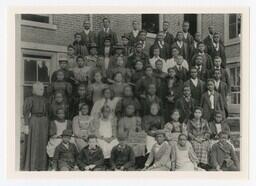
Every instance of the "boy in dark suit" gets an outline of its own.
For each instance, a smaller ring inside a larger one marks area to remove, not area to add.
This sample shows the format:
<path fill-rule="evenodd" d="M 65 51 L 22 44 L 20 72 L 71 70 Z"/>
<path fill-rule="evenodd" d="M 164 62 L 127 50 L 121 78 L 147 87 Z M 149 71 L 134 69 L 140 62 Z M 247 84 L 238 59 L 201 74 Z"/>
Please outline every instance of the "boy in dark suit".
<path fill-rule="evenodd" d="M 154 54 L 153 53 L 154 48 L 158 47 L 160 50 L 160 57 L 164 59 L 165 61 L 168 58 L 170 58 L 170 48 L 169 44 L 164 41 L 164 34 L 163 32 L 159 32 L 157 35 L 157 37 L 154 43 L 150 48 L 150 58 L 152 58 Z"/>
<path fill-rule="evenodd" d="M 208 54 L 212 57 L 213 60 L 216 56 L 220 56 L 222 60 L 222 62 L 221 66 L 224 68 L 226 68 L 226 56 L 225 49 L 223 45 L 220 41 L 220 34 L 216 32 L 215 34 L 214 32 L 213 38 L 213 42 L 208 46 L 207 50 Z"/>
<path fill-rule="evenodd" d="M 169 22 L 168 21 L 164 21 L 163 24 L 164 39 L 165 42 L 169 44 L 169 46 L 173 46 L 172 45 L 174 42 L 174 37 L 169 31 L 168 33 L 169 26 Z"/>
<path fill-rule="evenodd" d="M 56 147 L 53 159 L 53 164 L 54 170 L 67 171 L 71 171 L 75 169 L 76 167 L 76 162 L 78 154 L 78 152 L 75 145 L 72 143 L 70 141 L 72 135 L 72 131 L 67 129 L 63 131 L 62 136 L 62 142 Z"/>
<path fill-rule="evenodd" d="M 82 38 L 82 40 L 85 44 L 87 47 L 88 49 L 91 43 L 95 43 L 97 42 L 96 33 L 93 31 L 89 29 L 91 29 L 91 25 L 89 20 L 85 20 L 83 24 L 84 30 L 80 33 Z"/>
<path fill-rule="evenodd" d="M 143 44 L 139 42 L 137 44 L 136 42 L 135 49 L 134 53 L 129 56 L 127 61 L 128 61 L 126 65 L 127 68 L 134 69 L 135 65 L 138 60 L 142 62 L 144 67 L 148 64 L 149 64 L 149 58 L 147 54 L 143 51 Z"/>
<path fill-rule="evenodd" d="M 206 81 L 207 77 L 207 71 L 203 65 L 202 62 L 203 64 L 203 57 L 201 55 L 197 55 L 195 58 L 195 67 L 197 70 L 198 78 L 203 81 Z"/>
<path fill-rule="evenodd" d="M 205 82 L 204 82 L 198 78 L 198 73 L 196 68 L 194 67 L 193 66 L 190 70 L 190 79 L 184 83 L 184 86 L 189 86 L 191 90 L 191 96 L 195 101 L 196 106 L 199 106 L 202 94 L 205 92 Z"/>
<path fill-rule="evenodd" d="M 184 86 L 183 91 L 183 96 L 177 100 L 175 104 L 175 108 L 177 108 L 180 112 L 180 122 L 185 122 L 185 123 L 193 116 L 193 112 L 195 108 L 196 104 L 195 100 L 191 97 L 191 90 L 189 86 Z"/>
<path fill-rule="evenodd" d="M 110 38 L 111 47 L 115 45 L 116 45 L 117 41 L 117 36 L 115 32 L 110 28 L 110 20 L 108 18 L 104 18 L 103 21 L 103 29 L 98 33 L 97 40 L 98 40 L 97 44 L 99 49 L 99 53 L 103 51 L 105 39 L 106 37 Z"/>
<path fill-rule="evenodd" d="M 104 156 L 102 150 L 97 144 L 97 137 L 94 135 L 89 135 L 87 139 L 86 140 L 88 141 L 88 145 L 82 149 L 78 157 L 78 160 L 77 160 L 80 170 L 84 170 L 97 171 L 104 170 Z"/>
<path fill-rule="evenodd" d="M 198 32 L 196 32 L 194 36 L 193 44 L 189 46 L 191 47 L 190 48 L 189 51 L 190 55 L 189 59 L 191 60 L 193 56 L 198 50 L 198 45 L 201 41 L 201 34 Z"/>
<path fill-rule="evenodd" d="M 223 116 L 225 111 L 224 102 L 220 94 L 214 90 L 214 80 L 212 79 L 208 79 L 207 84 L 207 90 L 202 96 L 201 100 L 201 104 L 200 104 L 203 110 L 203 114 L 202 117 L 208 121 L 213 120 L 214 116 L 215 109 L 221 112 L 222 112 Z"/>
<path fill-rule="evenodd" d="M 111 154 L 110 161 L 111 169 L 113 170 L 126 171 L 130 171 L 134 170 L 135 166 L 135 157 L 133 149 L 128 145 L 126 143 L 127 136 L 119 134 L 118 138 L 119 144 L 112 149 Z"/>
<path fill-rule="evenodd" d="M 184 82 L 188 80 L 188 73 L 187 69 L 182 66 L 182 63 L 184 59 L 183 60 L 183 56 L 179 55 L 177 57 L 176 63 L 177 61 L 177 65 L 174 67 L 176 71 L 176 77 Z"/>
<path fill-rule="evenodd" d="M 227 140 L 228 140 L 228 134 L 225 132 L 220 132 L 219 134 L 219 138 L 220 138 L 218 142 L 212 146 L 212 149 L 210 154 L 211 160 L 211 165 L 215 171 L 239 171 L 239 162 L 236 154 L 233 147 L 232 146 Z"/>
<path fill-rule="evenodd" d="M 178 48 L 179 52 L 179 54 L 183 56 L 183 58 L 187 60 L 188 61 L 189 56 L 188 45 L 185 41 L 184 43 L 184 39 L 183 32 L 179 31 L 178 31 L 176 35 L 176 40 L 171 47 L 172 48 Z"/>
<path fill-rule="evenodd" d="M 225 110 L 226 118 L 228 114 L 228 109 L 227 98 L 229 91 L 227 84 L 225 82 L 221 81 L 221 71 L 217 69 L 214 72 L 214 77 L 215 91 L 219 92 L 222 97 L 222 98 L 224 102 Z"/>
<path fill-rule="evenodd" d="M 133 30 L 129 33 L 128 32 L 129 46 L 134 47 L 134 45 L 138 42 L 139 28 L 139 27 L 138 23 L 135 19 L 132 23 Z"/>

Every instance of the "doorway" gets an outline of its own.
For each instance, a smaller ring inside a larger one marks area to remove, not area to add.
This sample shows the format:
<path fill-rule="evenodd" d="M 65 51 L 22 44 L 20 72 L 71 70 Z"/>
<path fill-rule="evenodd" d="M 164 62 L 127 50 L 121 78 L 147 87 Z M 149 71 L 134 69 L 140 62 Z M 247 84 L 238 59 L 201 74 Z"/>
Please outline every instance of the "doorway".
<path fill-rule="evenodd" d="M 192 36 L 194 36 L 197 31 L 197 23 L 198 25 L 197 20 L 197 14 L 184 14 L 184 21 L 188 21 L 190 23 L 190 27 L 189 31 Z"/>

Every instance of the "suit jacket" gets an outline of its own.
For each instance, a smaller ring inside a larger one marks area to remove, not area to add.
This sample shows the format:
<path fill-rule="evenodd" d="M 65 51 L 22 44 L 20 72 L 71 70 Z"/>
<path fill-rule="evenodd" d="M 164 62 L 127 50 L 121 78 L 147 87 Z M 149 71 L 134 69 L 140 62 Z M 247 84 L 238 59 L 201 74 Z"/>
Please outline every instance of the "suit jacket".
<path fill-rule="evenodd" d="M 149 56 L 150 54 L 150 49 L 151 45 L 150 47 L 149 42 L 145 41 L 143 41 L 145 42 L 139 41 L 143 43 L 143 52 Z"/>
<path fill-rule="evenodd" d="M 138 35 L 139 35 L 138 33 L 136 37 L 134 37 L 132 30 L 129 34 L 128 32 L 129 44 L 129 46 L 134 47 L 134 46 L 138 41 Z"/>
<path fill-rule="evenodd" d="M 208 34 L 203 41 L 206 46 L 206 51 L 208 47 L 209 46 L 211 45 L 213 41 L 209 35 L 210 34 Z M 220 42 L 223 46 L 223 42 L 222 39 L 220 39 Z"/>
<path fill-rule="evenodd" d="M 195 100 L 191 97 L 188 103 L 187 101 L 186 101 L 183 95 L 182 97 L 177 100 L 175 106 L 175 108 L 179 109 L 180 113 L 180 122 L 185 122 L 193 117 L 193 114 L 196 104 Z"/>
<path fill-rule="evenodd" d="M 219 165 L 221 167 L 223 166 L 224 162 L 225 161 L 227 160 L 232 163 L 229 164 L 235 165 L 238 169 L 239 167 L 239 162 L 234 150 L 234 149 L 229 143 L 225 143 L 223 144 L 219 142 L 217 143 L 216 143 L 212 146 L 211 155 L 210 153 L 211 161 L 211 165 L 214 169 L 215 168 Z"/>
<path fill-rule="evenodd" d="M 221 66 L 224 68 L 226 67 L 226 57 L 225 48 L 220 42 L 219 45 L 219 50 L 217 51 L 214 46 L 212 42 L 207 48 L 207 52 L 211 57 L 213 61 L 215 56 L 220 56 L 222 60 Z"/>
<path fill-rule="evenodd" d="M 189 59 L 189 53 L 188 49 L 189 51 L 188 44 L 185 42 L 183 42 L 183 46 L 180 48 L 178 44 L 176 43 L 178 42 L 174 42 L 171 47 L 172 48 L 178 48 L 178 49 L 180 53 L 180 55 L 182 55 L 185 60 L 186 58 L 187 62 Z"/>
<path fill-rule="evenodd" d="M 132 69 L 134 69 L 135 65 L 137 61 L 138 60 L 139 60 L 143 63 L 144 67 L 148 64 L 149 64 L 149 58 L 148 54 L 147 54 L 144 52 L 140 53 L 133 53 L 128 57 L 126 67 Z"/>
<path fill-rule="evenodd" d="M 97 40 L 98 50 L 101 51 L 103 50 L 104 46 L 104 40 L 106 37 L 110 37 L 111 42 L 111 46 L 117 45 L 115 44 L 118 42 L 116 33 L 109 28 L 109 30 L 106 34 L 104 31 L 104 30 L 99 31 L 98 35 L 97 36 Z"/>
<path fill-rule="evenodd" d="M 220 69 L 221 73 L 221 81 L 226 83 L 227 84 L 228 92 L 229 92 L 231 87 L 230 78 L 228 73 L 226 69 L 222 68 Z M 207 76 L 208 80 L 210 78 L 214 78 L 214 66 L 212 69 L 207 71 Z"/>
<path fill-rule="evenodd" d="M 211 138 L 215 138 L 216 136 L 217 134 L 218 136 L 216 125 L 215 126 L 216 122 L 215 121 L 211 121 L 210 123 L 209 121 L 209 125 L 211 132 Z M 221 131 L 227 132 L 228 134 L 229 136 L 230 134 L 230 128 L 227 122 L 226 121 L 222 121 L 221 124 Z"/>
<path fill-rule="evenodd" d="M 88 34 L 88 35 L 83 31 L 80 33 L 82 38 L 82 40 L 88 48 L 90 45 L 90 43 L 97 43 L 97 39 L 96 34 L 95 32 L 90 30 Z"/>
<path fill-rule="evenodd" d="M 213 113 L 210 111 L 212 110 L 211 107 L 210 97 L 207 90 L 202 96 L 201 103 L 202 104 L 200 104 L 203 110 L 203 114 L 202 117 L 208 121 L 212 118 L 213 118 Z M 214 110 L 215 110 L 219 111 L 223 113 L 223 116 L 226 116 L 224 115 L 225 109 L 224 102 L 221 96 L 218 92 L 214 91 Z"/>
<path fill-rule="evenodd" d="M 160 46 L 157 40 L 150 48 L 150 58 L 154 57 L 153 56 L 153 51 L 155 46 L 159 47 L 160 49 L 160 54 L 159 56 L 164 59 L 166 60 L 167 59 L 171 57 L 170 52 L 170 47 L 168 43 L 164 42 L 164 46 L 163 44 L 162 49 Z"/>
<path fill-rule="evenodd" d="M 189 47 L 192 45 L 193 45 L 193 41 L 194 41 L 193 37 L 189 32 L 187 35 L 187 38 L 184 37 L 183 41 L 187 43 Z"/>
<path fill-rule="evenodd" d="M 194 85 L 191 79 L 187 81 L 184 84 L 184 86 L 189 86 L 191 90 L 191 97 L 195 100 L 195 104 L 198 105 L 200 104 L 202 94 L 204 93 L 206 89 L 205 84 L 205 82 L 199 79 L 198 78 L 198 82 L 197 86 Z"/>
<path fill-rule="evenodd" d="M 175 40 L 173 35 L 171 33 L 167 32 L 166 33 L 166 34 L 164 38 L 164 41 L 170 45 L 168 46 L 172 46 L 172 44 L 173 44 Z"/>
<path fill-rule="evenodd" d="M 195 119 L 192 119 L 187 122 L 187 130 L 189 138 L 193 140 L 193 138 L 198 137 L 204 137 L 205 133 L 206 132 L 210 132 L 210 129 L 207 121 L 203 119 L 201 119 L 200 123 L 201 125 L 198 129 L 196 122 L 195 124 Z"/>
<path fill-rule="evenodd" d="M 218 87 L 215 87 L 215 91 L 219 92 L 225 102 L 226 102 L 227 97 L 228 93 L 228 87 L 226 83 L 222 81 L 220 81 L 218 89 L 216 88 Z"/>
<path fill-rule="evenodd" d="M 182 66 L 180 71 L 179 69 L 178 71 L 178 67 L 176 65 L 174 68 L 176 72 L 176 77 L 184 82 L 188 80 L 188 73 L 187 69 Z"/>
<path fill-rule="evenodd" d="M 201 55 L 203 59 L 203 61 L 202 65 L 205 70 L 209 70 L 213 69 L 213 61 L 211 57 L 208 53 L 205 52 L 203 55 Z M 190 64 L 191 66 L 195 66 L 195 63 L 196 57 L 199 53 L 199 52 L 197 49 L 191 59 Z"/>
<path fill-rule="evenodd" d="M 104 157 L 102 149 L 98 146 L 97 145 L 95 150 L 90 150 L 88 145 L 81 150 L 77 159 L 77 161 L 78 165 L 81 170 L 84 170 L 84 167 L 90 165 L 96 165 L 95 168 L 99 168 L 104 166 Z"/>
<path fill-rule="evenodd" d="M 161 146 L 157 152 L 156 153 L 157 144 L 154 144 L 151 150 L 148 158 L 145 164 L 146 165 L 150 166 L 152 163 L 154 166 L 154 168 L 166 168 L 170 169 L 171 167 L 171 161 L 170 157 L 171 153 L 172 150 L 170 145 L 166 142 L 164 142 Z"/>

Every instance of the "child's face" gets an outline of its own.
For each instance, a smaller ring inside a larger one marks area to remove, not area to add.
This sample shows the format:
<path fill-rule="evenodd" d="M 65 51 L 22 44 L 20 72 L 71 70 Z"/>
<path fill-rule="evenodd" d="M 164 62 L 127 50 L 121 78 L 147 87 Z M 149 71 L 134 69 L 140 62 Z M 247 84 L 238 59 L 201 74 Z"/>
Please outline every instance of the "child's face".
<path fill-rule="evenodd" d="M 228 139 L 228 135 L 226 134 L 221 134 L 219 137 L 220 142 L 226 142 Z"/>
<path fill-rule="evenodd" d="M 163 65 L 162 61 L 157 61 L 156 64 L 156 69 L 158 70 L 162 70 L 163 66 Z"/>
<path fill-rule="evenodd" d="M 215 42 L 219 42 L 220 38 L 221 37 L 217 34 L 216 33 L 213 37 L 213 39 Z"/>
<path fill-rule="evenodd" d="M 67 53 L 67 54 L 72 56 L 74 53 L 74 49 L 71 47 L 69 47 Z"/>
<path fill-rule="evenodd" d="M 95 138 L 90 138 L 88 142 L 89 147 L 93 149 L 95 149 L 97 144 L 97 139 Z"/>
<path fill-rule="evenodd" d="M 195 64 L 198 66 L 202 65 L 202 58 L 198 56 L 195 61 Z"/>
<path fill-rule="evenodd" d="M 216 58 L 215 60 L 214 58 L 214 65 L 218 67 L 221 65 L 221 59 L 220 58 Z"/>
<path fill-rule="evenodd" d="M 178 56 L 176 61 L 178 65 L 181 65 L 183 62 L 183 57 L 182 56 Z"/>
<path fill-rule="evenodd" d="M 79 67 L 83 67 L 84 65 L 84 60 L 82 58 L 78 58 L 78 59 L 77 63 Z"/>
<path fill-rule="evenodd" d="M 123 37 L 122 40 L 122 44 L 125 46 L 127 46 L 129 41 L 127 38 Z"/>
<path fill-rule="evenodd" d="M 132 116 L 133 115 L 135 111 L 135 107 L 132 105 L 128 105 L 126 108 L 126 115 L 128 116 Z"/>
<path fill-rule="evenodd" d="M 201 40 L 201 36 L 200 33 L 196 33 L 195 36 L 195 41 L 200 41 Z"/>
<path fill-rule="evenodd" d="M 89 113 L 89 109 L 87 105 L 84 105 L 81 109 L 81 114 L 83 115 L 87 115 Z"/>
<path fill-rule="evenodd" d="M 100 73 L 96 73 L 94 77 L 95 81 L 97 82 L 101 82 L 102 78 L 101 74 Z"/>
<path fill-rule="evenodd" d="M 126 87 L 124 90 L 124 95 L 128 97 L 128 96 L 132 96 L 133 95 L 132 90 L 130 87 Z"/>
<path fill-rule="evenodd" d="M 180 146 L 184 147 L 186 144 L 187 139 L 185 139 L 187 138 L 183 135 L 179 137 L 178 142 Z"/>
<path fill-rule="evenodd" d="M 221 78 L 221 72 L 219 71 L 215 71 L 214 74 L 215 79 L 218 80 Z"/>
<path fill-rule="evenodd" d="M 200 119 L 202 115 L 202 114 L 201 110 L 197 109 L 196 111 L 195 109 L 194 116 L 196 119 Z"/>
<path fill-rule="evenodd" d="M 60 70 L 57 74 L 57 80 L 61 81 L 62 80 L 64 79 L 64 73 L 61 71 Z"/>
<path fill-rule="evenodd" d="M 135 66 L 135 69 L 138 70 L 142 70 L 143 68 L 143 63 L 138 61 Z"/>
<path fill-rule="evenodd" d="M 222 115 L 218 113 L 218 114 L 215 115 L 215 122 L 220 123 L 222 120 Z"/>
<path fill-rule="evenodd" d="M 176 49 L 173 49 L 172 51 L 172 55 L 173 57 L 177 57 L 179 53 L 180 52 Z"/>
<path fill-rule="evenodd" d="M 173 112 L 171 116 L 172 120 L 177 121 L 179 121 L 180 116 L 179 112 L 175 111 L 176 112 Z"/>
<path fill-rule="evenodd" d="M 146 39 L 146 35 L 148 35 L 144 32 L 141 32 L 139 36 L 140 40 L 145 41 Z"/>
<path fill-rule="evenodd" d="M 181 41 L 183 40 L 183 34 L 182 33 L 178 33 L 177 38 L 180 42 Z"/>
<path fill-rule="evenodd" d="M 95 48 L 91 48 L 90 50 L 90 54 L 93 55 L 97 55 L 97 49 Z"/>
<path fill-rule="evenodd" d="M 152 68 L 147 68 L 145 71 L 145 73 L 147 76 L 151 76 L 153 72 Z"/>
<path fill-rule="evenodd" d="M 196 79 L 197 77 L 197 70 L 195 69 L 191 69 L 190 75 L 192 79 Z"/>
<path fill-rule="evenodd" d="M 70 142 L 71 137 L 69 136 L 63 136 L 63 142 L 66 144 Z"/>
<path fill-rule="evenodd" d="M 158 144 L 162 144 L 163 143 L 165 139 L 164 134 L 159 134 L 156 136 L 156 140 Z"/>
<path fill-rule="evenodd" d="M 78 95 L 80 96 L 84 96 L 86 92 L 86 91 L 85 87 L 82 86 L 78 88 Z"/>
<path fill-rule="evenodd" d="M 153 51 L 153 55 L 157 57 L 160 55 L 160 50 L 158 49 L 154 49 Z"/>
<path fill-rule="evenodd" d="M 123 78 L 121 73 L 117 73 L 115 76 L 115 78 L 114 78 L 116 82 L 122 82 Z"/>
<path fill-rule="evenodd" d="M 142 45 L 137 45 L 136 47 L 136 51 L 140 53 L 141 51 L 142 53 L 143 47 L 142 49 Z"/>
<path fill-rule="evenodd" d="M 214 83 L 211 81 L 210 80 L 207 84 L 207 87 L 209 91 L 213 91 L 214 89 Z"/>
<path fill-rule="evenodd" d="M 111 97 L 111 93 L 110 89 L 106 89 L 104 92 L 104 96 L 106 99 L 110 99 Z"/>
<path fill-rule="evenodd" d="M 155 104 L 153 104 L 150 109 L 151 114 L 153 115 L 157 115 L 159 110 L 158 106 Z"/>
<path fill-rule="evenodd" d="M 67 61 L 62 61 L 58 63 L 60 64 L 59 65 L 61 69 L 66 69 L 67 67 Z"/>
<path fill-rule="evenodd" d="M 81 42 L 81 35 L 77 34 L 75 37 L 75 40 L 79 42 L 80 40 Z"/>
<path fill-rule="evenodd" d="M 156 91 L 156 88 L 154 84 L 150 84 L 152 85 L 149 85 L 148 89 L 148 93 L 151 95 L 155 95 Z"/>
<path fill-rule="evenodd" d="M 124 62 L 123 57 L 118 57 L 117 60 L 117 65 L 119 66 L 123 66 Z"/>
<path fill-rule="evenodd" d="M 191 91 L 189 87 L 185 87 L 183 91 L 184 96 L 187 97 L 191 95 Z"/>
<path fill-rule="evenodd" d="M 168 73 L 171 78 L 174 78 L 176 74 L 175 70 L 173 69 L 169 69 Z"/>
<path fill-rule="evenodd" d="M 205 48 L 205 46 L 202 42 L 201 44 L 199 44 L 198 48 L 200 52 L 204 52 Z"/>
<path fill-rule="evenodd" d="M 57 93 L 55 96 L 55 100 L 57 103 L 61 103 L 63 100 L 63 95 L 61 93 Z"/>
<path fill-rule="evenodd" d="M 57 117 L 62 120 L 63 119 L 65 118 L 65 114 L 64 110 L 58 110 L 58 112 L 56 114 Z"/>
<path fill-rule="evenodd" d="M 189 30 L 189 24 L 188 23 L 184 23 L 182 29 L 183 27 L 183 31 L 186 32 Z"/>

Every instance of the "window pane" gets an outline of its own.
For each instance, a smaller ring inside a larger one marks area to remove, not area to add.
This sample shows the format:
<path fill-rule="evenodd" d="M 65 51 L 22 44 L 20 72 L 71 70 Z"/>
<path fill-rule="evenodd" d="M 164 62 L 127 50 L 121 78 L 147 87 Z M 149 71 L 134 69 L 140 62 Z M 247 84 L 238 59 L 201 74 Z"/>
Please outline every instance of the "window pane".
<path fill-rule="evenodd" d="M 32 60 L 26 59 L 24 61 L 24 81 L 27 82 L 33 81 L 37 81 L 37 65 L 36 60 Z"/>
<path fill-rule="evenodd" d="M 229 17 L 229 24 L 233 24 L 236 23 L 236 14 L 230 14 Z"/>
<path fill-rule="evenodd" d="M 49 61 L 42 60 L 40 61 L 39 59 L 38 64 L 38 81 L 43 82 L 49 82 L 49 69 L 48 71 L 49 67 Z"/>
<path fill-rule="evenodd" d="M 230 68 L 230 80 L 231 86 L 234 85 L 235 85 L 235 68 Z"/>
<path fill-rule="evenodd" d="M 21 17 L 21 19 L 25 20 L 38 22 L 45 23 L 49 23 L 49 16 L 47 15 L 43 16 L 45 15 L 30 14 L 22 14 Z"/>
<path fill-rule="evenodd" d="M 229 24 L 229 39 L 236 38 L 237 36 L 237 27 L 236 23 L 232 24 Z"/>
<path fill-rule="evenodd" d="M 150 33 L 158 33 L 159 29 L 159 15 L 157 14 L 142 14 L 142 29 L 143 29 Z"/>

